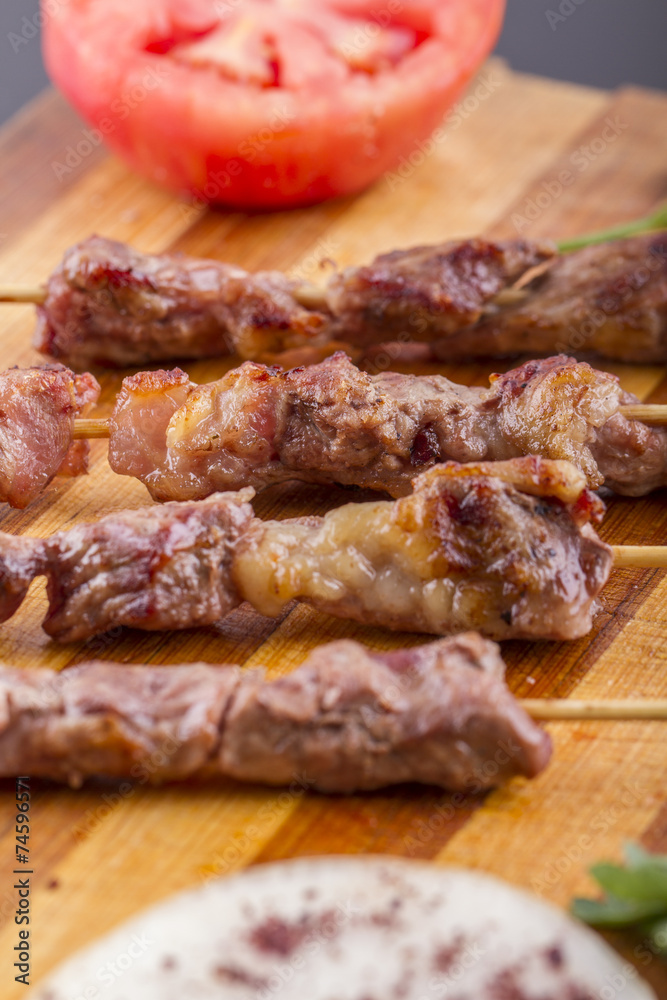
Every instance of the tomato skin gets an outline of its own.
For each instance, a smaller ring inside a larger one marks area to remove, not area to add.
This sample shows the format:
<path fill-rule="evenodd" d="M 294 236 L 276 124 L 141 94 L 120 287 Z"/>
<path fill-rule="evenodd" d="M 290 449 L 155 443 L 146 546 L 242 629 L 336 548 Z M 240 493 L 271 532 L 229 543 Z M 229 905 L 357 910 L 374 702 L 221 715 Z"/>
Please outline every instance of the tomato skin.
<path fill-rule="evenodd" d="M 391 66 L 372 73 L 356 72 L 332 81 L 304 62 L 315 75 L 301 87 L 259 86 L 223 77 L 214 67 L 193 65 L 173 59 L 173 53 L 189 50 L 178 37 L 196 41 L 211 30 L 213 4 L 205 0 L 70 0 L 54 9 L 51 3 L 44 24 L 44 54 L 50 76 L 88 123 L 101 132 L 108 146 L 138 172 L 181 195 L 240 208 L 271 209 L 299 206 L 362 190 L 415 149 L 439 124 L 492 47 L 501 24 L 505 0 L 389 0 L 388 9 L 400 11 L 400 30 L 421 33 L 422 41 Z M 360 16 L 382 6 L 365 0 L 336 0 L 336 9 Z M 302 57 L 297 54 L 292 71 L 299 72 Z M 239 7 L 244 0 L 229 0 Z"/>

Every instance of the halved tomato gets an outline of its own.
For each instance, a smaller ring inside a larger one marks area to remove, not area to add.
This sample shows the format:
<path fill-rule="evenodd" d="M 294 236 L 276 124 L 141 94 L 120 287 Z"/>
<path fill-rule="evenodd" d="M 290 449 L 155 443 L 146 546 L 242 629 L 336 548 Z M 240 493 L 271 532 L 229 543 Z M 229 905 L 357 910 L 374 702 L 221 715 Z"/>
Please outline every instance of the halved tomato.
<path fill-rule="evenodd" d="M 276 208 L 308 203 L 360 190 L 399 162 L 432 132 L 494 43 L 502 18 L 505 0 L 69 0 L 65 5 L 43 0 L 45 58 L 53 80 L 109 146 L 139 172 L 181 194 L 241 207 Z"/>

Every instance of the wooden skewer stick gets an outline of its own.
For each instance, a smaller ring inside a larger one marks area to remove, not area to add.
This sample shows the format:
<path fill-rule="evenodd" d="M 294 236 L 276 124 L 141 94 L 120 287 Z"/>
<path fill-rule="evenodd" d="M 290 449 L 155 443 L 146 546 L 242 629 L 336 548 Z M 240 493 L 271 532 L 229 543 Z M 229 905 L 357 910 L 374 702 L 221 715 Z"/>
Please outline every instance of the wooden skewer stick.
<path fill-rule="evenodd" d="M 636 419 L 646 423 L 667 424 L 667 405 L 655 404 L 639 404 L 620 407 L 618 412 L 630 419 Z M 97 419 L 82 419 L 75 420 L 75 438 L 98 437 L 108 437 L 108 422 Z"/>
<path fill-rule="evenodd" d="M 521 699 L 520 703 L 526 712 L 535 719 L 542 720 L 667 720 L 667 699 L 585 701 L 570 699 Z"/>
<path fill-rule="evenodd" d="M 655 404 L 635 404 L 620 407 L 619 412 L 628 419 L 633 419 L 648 423 L 663 424 L 667 423 L 667 405 Z"/>
<path fill-rule="evenodd" d="M 626 545 L 612 546 L 614 561 L 614 566 L 619 567 L 652 568 L 667 568 L 667 546 L 651 545 L 638 546 Z"/>
<path fill-rule="evenodd" d="M 0 287 L 0 302 L 11 303 L 23 303 L 42 304 L 45 300 L 47 294 L 45 288 L 34 288 L 8 285 Z M 325 288 L 309 283 L 303 283 L 294 289 L 294 298 L 306 309 L 328 311 L 328 302 Z M 493 305 L 498 306 L 514 305 L 526 299 L 529 291 L 513 287 L 509 287 L 502 290 L 493 301 Z"/>
<path fill-rule="evenodd" d="M 305 308 L 313 310 L 328 310 L 328 302 L 325 288 L 309 283 L 303 283 L 294 289 L 294 298 Z M 35 288 L 15 286 L 0 286 L 0 302 L 13 303 L 25 303 L 42 304 L 46 298 L 46 290 L 42 288 Z M 500 306 L 514 305 L 524 300 L 529 293 L 525 290 L 512 287 L 508 287 L 500 292 L 493 301 L 493 305 Z"/>
<path fill-rule="evenodd" d="M 491 304 L 498 307 L 517 305 L 527 299 L 530 293 L 527 289 L 512 286 L 503 289 L 496 295 Z"/>
<path fill-rule="evenodd" d="M 47 296 L 47 290 L 42 287 L 34 287 L 7 285 L 0 285 L 0 302 L 11 303 L 43 304 Z M 326 290 L 316 285 L 309 283 L 304 283 L 296 287 L 294 295 L 298 302 L 308 309 L 327 309 Z"/>
<path fill-rule="evenodd" d="M 294 297 L 301 306 L 309 310 L 328 311 L 328 304 L 327 300 L 326 289 L 317 285 L 307 282 L 305 282 L 295 288 L 293 292 Z"/>
<path fill-rule="evenodd" d="M 78 440 L 82 439 L 103 438 L 108 438 L 110 435 L 109 419 L 91 418 L 79 418 L 74 421 L 73 439 Z"/>
<path fill-rule="evenodd" d="M 15 286 L 0 286 L 0 302 L 15 303 L 23 303 L 42 304 L 46 298 L 46 289 Z"/>
<path fill-rule="evenodd" d="M 619 412 L 630 419 L 637 419 L 647 423 L 667 423 L 667 405 L 638 405 L 620 407 Z M 75 420 L 74 437 L 79 438 L 93 437 L 97 438 L 108 437 L 108 420 L 79 418 Z"/>
<path fill-rule="evenodd" d="M 667 405 L 655 404 L 639 404 L 620 407 L 618 412 L 630 419 L 640 420 L 645 423 L 667 424 Z M 74 438 L 99 437 L 108 437 L 108 421 L 96 419 L 76 419 L 75 424 Z"/>

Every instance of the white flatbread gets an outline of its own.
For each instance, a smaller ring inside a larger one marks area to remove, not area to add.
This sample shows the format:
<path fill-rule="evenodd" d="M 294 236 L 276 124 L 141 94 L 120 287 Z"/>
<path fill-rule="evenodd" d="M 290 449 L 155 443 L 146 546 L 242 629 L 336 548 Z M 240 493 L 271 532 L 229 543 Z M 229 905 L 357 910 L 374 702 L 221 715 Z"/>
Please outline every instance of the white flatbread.
<path fill-rule="evenodd" d="M 482 873 L 382 857 L 363 856 L 302 859 L 259 866 L 175 897 L 135 917 L 63 965 L 41 987 L 30 992 L 30 1000 L 316 1000 L 583 1000 L 656 1000 L 652 991 L 639 979 L 638 974 L 595 934 L 552 906 Z"/>

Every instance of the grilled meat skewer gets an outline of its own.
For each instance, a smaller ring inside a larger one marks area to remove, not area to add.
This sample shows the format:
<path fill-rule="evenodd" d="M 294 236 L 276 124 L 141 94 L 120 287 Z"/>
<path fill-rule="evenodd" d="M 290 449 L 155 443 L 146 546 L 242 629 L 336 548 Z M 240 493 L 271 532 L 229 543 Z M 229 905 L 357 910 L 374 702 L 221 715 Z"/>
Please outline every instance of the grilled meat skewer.
<path fill-rule="evenodd" d="M 280 481 L 334 482 L 385 491 L 397 498 L 410 492 L 415 474 L 448 459 L 461 462 L 503 460 L 528 454 L 571 461 L 585 473 L 590 488 L 605 485 L 623 494 L 637 496 L 667 484 L 667 430 L 624 418 L 620 408 L 639 401 L 621 389 L 617 378 L 563 356 L 527 363 L 501 376 L 492 376 L 490 389 L 458 385 L 441 376 L 419 376 L 388 373 L 371 376 L 355 367 L 341 352 L 319 364 L 287 371 L 247 362 L 214 383 L 195 386 L 182 371 L 140 373 L 124 380 L 110 423 L 109 461 L 115 472 L 140 478 L 155 500 L 188 500 L 249 485 L 259 489 Z"/>
<path fill-rule="evenodd" d="M 0 537 L 0 621 L 14 613 L 34 576 L 46 575 L 49 609 L 43 628 L 60 642 L 84 639 L 118 625 L 154 630 L 192 627 L 215 623 L 245 599 L 264 615 L 278 616 L 294 598 L 335 616 L 399 630 L 446 634 L 476 629 L 493 638 L 576 638 L 589 632 L 598 596 L 612 568 L 612 551 L 592 530 L 604 511 L 603 503 L 586 489 L 585 477 L 569 463 L 528 457 L 496 463 L 438 465 L 417 477 L 412 495 L 397 500 L 347 505 L 320 516 L 267 522 L 252 516 L 251 490 L 217 495 L 201 502 L 177 503 L 110 515 L 93 524 L 76 526 L 45 539 Z"/>
<path fill-rule="evenodd" d="M 39 299 L 35 346 L 44 353 L 80 368 L 95 364 L 113 366 L 237 353 L 246 359 L 262 360 L 295 350 L 312 361 L 346 343 L 358 350 L 389 341 L 431 344 L 434 355 L 448 360 L 525 353 L 594 352 L 618 360 L 664 363 L 667 359 L 667 235 L 663 232 L 633 236 L 558 254 L 556 244 L 470 239 L 382 254 L 368 266 L 348 268 L 333 275 L 324 289 L 291 280 L 279 272 L 248 273 L 233 265 L 172 254 L 146 255 L 111 240 L 93 237 L 67 251 Z M 9 297 L 27 300 L 15 290 Z"/>
<path fill-rule="evenodd" d="M 132 777 L 153 783 L 219 775 L 270 785 L 288 785 L 299 777 L 304 787 L 330 792 L 365 791 L 412 780 L 456 790 L 478 791 L 508 780 L 516 774 L 533 777 L 547 765 L 551 752 L 551 739 L 521 708 L 504 684 L 504 665 L 496 646 L 473 633 L 410 649 L 378 654 L 353 641 L 342 641 L 319 647 L 290 675 L 267 683 L 261 671 L 198 664 L 176 667 L 149 667 L 101 662 L 84 663 L 65 671 L 0 669 L 0 777 L 27 774 L 64 780 L 77 787 L 86 776 Z"/>

